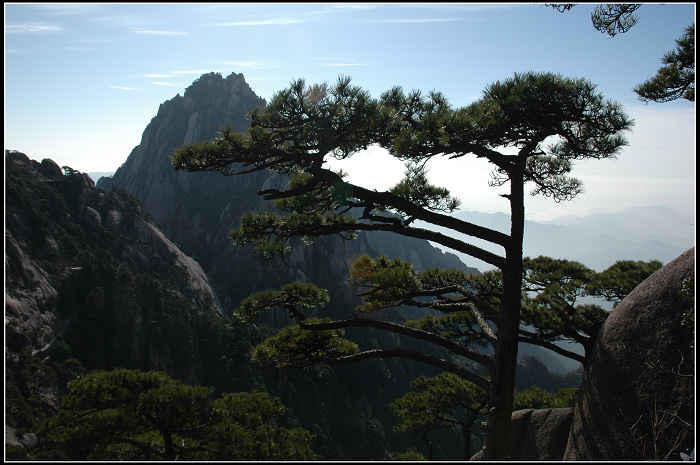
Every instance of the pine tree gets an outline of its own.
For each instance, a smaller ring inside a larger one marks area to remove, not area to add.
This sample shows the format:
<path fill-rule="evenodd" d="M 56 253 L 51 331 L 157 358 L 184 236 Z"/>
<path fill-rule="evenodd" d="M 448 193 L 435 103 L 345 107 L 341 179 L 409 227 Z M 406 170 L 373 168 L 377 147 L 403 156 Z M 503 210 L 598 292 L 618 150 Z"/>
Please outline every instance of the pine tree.
<path fill-rule="evenodd" d="M 285 409 L 279 400 L 260 392 L 226 394 L 218 399 L 211 399 L 212 389 L 204 386 L 189 386 L 171 378 L 164 373 L 155 371 L 144 372 L 119 368 L 111 371 L 95 371 L 69 382 L 71 393 L 64 398 L 57 416 L 46 421 L 46 436 L 49 444 L 68 453 L 72 459 L 85 460 L 307 460 L 315 457 L 309 446 L 314 436 L 302 429 L 274 428 L 268 421 L 280 417 Z"/>
<path fill-rule="evenodd" d="M 289 177 L 288 190 L 270 189 L 258 192 L 281 212 L 250 213 L 241 218 L 241 226 L 230 233 L 237 244 L 252 243 L 265 259 L 285 253 L 293 236 L 310 242 L 317 236 L 336 234 L 350 240 L 360 231 L 384 231 L 429 240 L 480 259 L 501 270 L 503 287 L 495 308 L 458 283 L 450 283 L 450 272 L 435 274 L 433 287 L 423 290 L 404 264 L 366 263 L 369 273 L 395 274 L 404 290 L 414 285 L 416 292 L 434 296 L 449 293 L 470 302 L 463 302 L 460 316 L 480 330 L 480 339 L 493 347 L 493 356 L 444 339 L 428 330 L 356 315 L 345 321 L 305 321 L 302 308 L 324 303 L 328 297 L 308 286 L 298 284 L 249 299 L 241 307 L 248 319 L 275 305 L 287 309 L 301 324 L 281 332 L 286 344 L 298 350 L 293 357 L 296 361 L 338 363 L 376 357 L 403 357 L 426 361 L 463 377 L 489 392 L 489 416 L 485 439 L 485 459 L 502 460 L 507 458 L 521 310 L 525 184 L 533 183 L 532 193 L 550 197 L 558 202 L 572 199 L 583 190 L 581 180 L 568 176 L 577 160 L 614 158 L 626 143 L 623 133 L 633 125 L 618 104 L 606 100 L 586 79 L 569 79 L 557 74 L 526 72 L 488 86 L 482 98 L 468 106 L 454 109 L 440 92 L 431 92 L 427 97 L 416 91 L 406 94 L 397 86 L 376 100 L 342 76 L 333 88 L 326 84 L 307 86 L 303 79 L 276 94 L 266 109 L 253 112 L 249 134 L 239 134 L 225 128 L 217 139 L 183 146 L 171 156 L 175 168 L 190 171 L 214 171 L 229 175 L 269 170 Z M 428 159 L 443 155 L 455 158 L 472 155 L 494 164 L 491 186 L 509 186 L 509 193 L 502 196 L 510 202 L 511 230 L 508 235 L 449 216 L 458 204 L 447 189 L 429 184 L 423 168 Z M 345 159 L 375 143 L 409 164 L 405 179 L 390 191 L 380 192 L 346 182 L 343 174 L 323 166 L 328 157 Z M 489 379 L 432 355 L 401 349 L 359 351 L 351 344 L 337 341 L 347 327 L 374 327 L 430 342 L 482 365 L 491 374 Z M 471 237 L 485 240 L 504 248 L 501 255 L 471 244 Z M 417 219 L 462 235 L 458 238 L 417 226 Z M 392 298 L 392 287 L 382 290 L 382 299 Z M 448 282 L 447 289 L 440 288 L 441 280 Z"/>
<path fill-rule="evenodd" d="M 676 49 L 664 55 L 661 61 L 663 65 L 658 71 L 656 75 L 635 87 L 634 92 L 638 94 L 641 101 L 647 102 L 652 101 L 661 103 L 679 99 L 683 99 L 694 102 L 694 90 L 695 86 L 694 67 L 695 59 L 694 44 L 695 40 L 694 31 L 694 24 L 686 28 L 682 37 L 676 41 Z"/>
<path fill-rule="evenodd" d="M 402 418 L 403 422 L 394 428 L 398 432 L 419 434 L 428 444 L 432 451 L 431 442 L 427 440 L 427 434 L 435 430 L 459 425 L 464 441 L 464 460 L 469 460 L 473 454 L 470 448 L 472 432 L 472 428 L 480 414 L 484 413 L 487 402 L 487 392 L 449 372 L 444 372 L 432 378 L 421 376 L 410 383 L 421 390 L 407 393 L 390 405 L 393 411 Z M 433 454 L 429 453 L 428 460 L 432 459 Z"/>

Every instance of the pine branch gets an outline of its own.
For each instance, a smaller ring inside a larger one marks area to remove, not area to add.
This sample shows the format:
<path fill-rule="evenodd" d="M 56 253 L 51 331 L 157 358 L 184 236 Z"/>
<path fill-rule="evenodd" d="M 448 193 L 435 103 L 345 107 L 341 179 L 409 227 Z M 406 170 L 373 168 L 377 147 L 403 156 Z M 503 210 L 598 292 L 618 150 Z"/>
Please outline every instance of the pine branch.
<path fill-rule="evenodd" d="M 519 341 L 546 348 L 554 352 L 579 362 L 585 366 L 586 361 L 586 357 L 564 349 L 550 342 L 545 341 L 539 338 L 537 334 L 535 333 L 520 329 Z"/>
<path fill-rule="evenodd" d="M 488 355 L 475 351 L 455 342 L 446 339 L 438 335 L 422 330 L 387 321 L 382 321 L 374 320 L 353 315 L 350 319 L 319 323 L 306 323 L 300 321 L 299 326 L 304 329 L 315 331 L 342 329 L 353 327 L 367 327 L 384 330 L 398 334 L 405 335 L 417 339 L 433 343 L 450 351 L 458 355 L 463 356 L 483 365 L 490 370 L 493 366 L 493 359 Z"/>
<path fill-rule="evenodd" d="M 386 358 L 399 357 L 424 362 L 450 372 L 462 378 L 475 384 L 488 392 L 490 384 L 488 380 L 466 369 L 438 357 L 397 347 L 393 349 L 378 349 L 361 352 L 336 358 L 330 358 L 324 359 L 324 363 L 331 364 L 342 364 L 375 358 Z"/>

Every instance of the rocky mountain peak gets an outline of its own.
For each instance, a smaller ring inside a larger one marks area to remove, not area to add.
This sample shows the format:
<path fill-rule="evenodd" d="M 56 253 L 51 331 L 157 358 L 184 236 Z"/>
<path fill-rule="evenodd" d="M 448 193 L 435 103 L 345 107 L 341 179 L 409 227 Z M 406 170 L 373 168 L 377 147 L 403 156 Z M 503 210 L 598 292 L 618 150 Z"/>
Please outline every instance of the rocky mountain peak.
<path fill-rule="evenodd" d="M 231 124 L 235 130 L 244 131 L 248 126 L 247 114 L 256 107 L 265 105 L 265 101 L 255 95 L 246 82 L 242 74 L 232 74 L 225 79 L 218 72 L 203 75 L 187 88 L 183 96 L 179 95 L 161 104 L 156 115 L 144 130 L 140 144 L 134 148 L 124 164 L 119 168 L 112 178 L 101 178 L 97 185 L 108 190 L 111 185 L 118 185 L 137 197 L 172 237 L 191 237 L 194 231 L 187 227 L 178 228 L 178 219 L 171 214 L 180 210 L 184 205 L 178 200 L 191 197 L 193 188 L 192 182 L 200 181 L 212 188 L 222 184 L 217 176 L 210 173 L 203 173 L 197 177 L 173 170 L 169 157 L 176 148 L 188 142 L 205 140 L 216 136 L 221 127 Z M 210 197 L 214 198 L 227 194 L 220 191 L 212 191 Z M 194 216 L 187 223 L 197 223 L 196 211 L 186 211 Z"/>
<path fill-rule="evenodd" d="M 456 256 L 439 251 L 427 242 L 408 238 L 389 238 L 381 234 L 363 234 L 360 240 L 345 243 L 335 238 L 323 238 L 310 247 L 296 245 L 287 262 L 266 267 L 258 262 L 251 249 L 234 247 L 229 237 L 229 231 L 238 225 L 238 218 L 247 211 L 272 209 L 272 205 L 255 194 L 266 185 L 279 185 L 284 180 L 274 173 L 262 172 L 239 176 L 225 177 L 218 173 L 190 173 L 175 170 L 169 160 L 174 150 L 185 143 L 212 139 L 222 127 L 231 124 L 236 131 L 246 131 L 249 126 L 247 115 L 256 108 L 265 106 L 265 100 L 256 96 L 241 74 L 234 73 L 225 78 L 215 72 L 201 75 L 182 95 L 164 102 L 145 130 L 141 141 L 112 178 L 101 178 L 98 187 L 120 186 L 138 198 L 176 244 L 201 264 L 225 306 L 231 311 L 251 292 L 283 284 L 293 280 L 309 281 L 335 290 L 346 302 L 356 295 L 347 282 L 348 269 L 353 258 L 365 253 L 376 256 L 382 253 L 412 261 L 418 269 L 436 266 L 447 268 L 465 266 Z"/>

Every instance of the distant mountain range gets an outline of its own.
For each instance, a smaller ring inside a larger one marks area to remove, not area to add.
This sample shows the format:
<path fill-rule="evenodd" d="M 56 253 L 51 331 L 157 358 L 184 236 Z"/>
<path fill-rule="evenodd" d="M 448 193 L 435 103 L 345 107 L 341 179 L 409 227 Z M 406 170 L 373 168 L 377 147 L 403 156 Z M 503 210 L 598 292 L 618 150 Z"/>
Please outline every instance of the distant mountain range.
<path fill-rule="evenodd" d="M 664 206 L 629 208 L 614 212 L 582 216 L 568 215 L 544 222 L 525 221 L 524 250 L 525 257 L 542 255 L 578 261 L 597 271 L 602 271 L 620 259 L 647 260 L 657 259 L 666 264 L 695 244 L 695 217 L 693 213 L 683 212 Z M 457 212 L 456 217 L 475 224 L 507 233 L 510 225 L 510 216 L 503 213 L 481 213 L 473 211 Z M 468 265 L 484 271 L 493 267 L 486 263 L 464 254 L 456 254 Z M 503 253 L 501 248 L 475 239 L 474 244 L 496 253 Z"/>
<path fill-rule="evenodd" d="M 578 261 L 597 271 L 602 271 L 619 260 L 659 260 L 666 264 L 680 255 L 695 244 L 695 214 L 678 211 L 665 206 L 651 206 L 629 208 L 614 212 L 599 213 L 586 216 L 568 215 L 544 222 L 526 221 L 524 235 L 524 255 L 533 257 L 541 255 Z M 564 373 L 576 368 L 578 363 L 534 346 L 522 344 L 518 355 L 531 354 L 542 360 L 551 372 Z M 503 213 L 484 213 L 468 211 L 455 214 L 460 219 L 505 233 L 509 232 L 510 216 Z M 466 254 L 454 252 L 469 266 L 485 271 L 494 267 Z M 472 243 L 495 253 L 503 253 L 501 248 L 475 239 Z M 606 302 L 595 299 L 591 302 L 612 309 Z M 423 227 L 447 232 L 442 229 L 423 223 Z M 566 349 L 579 351 L 574 345 L 569 344 Z"/>

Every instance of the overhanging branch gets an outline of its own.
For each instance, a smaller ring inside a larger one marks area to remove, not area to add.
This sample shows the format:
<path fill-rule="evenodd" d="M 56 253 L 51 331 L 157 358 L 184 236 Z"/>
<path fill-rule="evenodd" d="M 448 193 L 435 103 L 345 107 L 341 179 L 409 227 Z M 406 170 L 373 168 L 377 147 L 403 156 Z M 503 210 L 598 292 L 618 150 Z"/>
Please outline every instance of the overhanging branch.
<path fill-rule="evenodd" d="M 393 349 L 379 349 L 360 352 L 356 354 L 334 358 L 330 358 L 324 359 L 324 363 L 331 364 L 337 364 L 352 363 L 357 361 L 375 358 L 386 358 L 399 357 L 424 362 L 455 374 L 468 381 L 473 383 L 488 392 L 490 384 L 488 380 L 466 369 L 438 357 L 397 347 Z"/>
<path fill-rule="evenodd" d="M 586 357 L 571 351 L 562 348 L 550 342 L 539 339 L 535 333 L 529 332 L 521 329 L 520 332 L 519 341 L 546 348 L 554 352 L 581 363 L 581 364 L 585 365 L 586 361 Z"/>
<path fill-rule="evenodd" d="M 368 327 L 387 331 L 407 336 L 435 344 L 463 357 L 467 358 L 483 365 L 490 371 L 494 368 L 493 359 L 487 355 L 473 350 L 429 332 L 419 329 L 410 327 L 387 321 L 381 321 L 358 317 L 355 315 L 350 319 L 319 323 L 305 323 L 301 320 L 298 325 L 304 329 L 320 331 L 326 330 L 343 329 L 354 327 Z"/>

